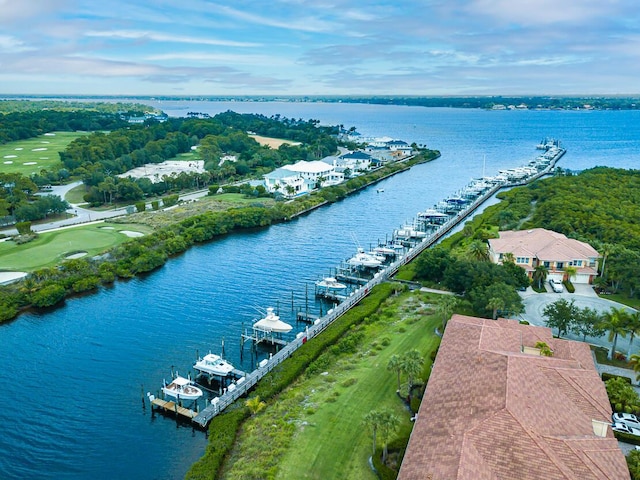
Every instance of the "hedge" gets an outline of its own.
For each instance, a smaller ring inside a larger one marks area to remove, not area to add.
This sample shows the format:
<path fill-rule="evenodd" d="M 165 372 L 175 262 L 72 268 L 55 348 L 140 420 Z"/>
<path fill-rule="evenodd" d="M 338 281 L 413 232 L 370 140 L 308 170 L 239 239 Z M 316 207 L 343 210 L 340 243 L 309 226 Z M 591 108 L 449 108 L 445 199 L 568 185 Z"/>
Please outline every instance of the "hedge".
<path fill-rule="evenodd" d="M 387 282 L 374 287 L 369 295 L 358 304 L 332 323 L 326 330 L 303 345 L 276 368 L 262 378 L 254 390 L 252 396 L 258 396 L 265 401 L 272 399 L 305 372 L 307 367 L 354 326 L 376 312 L 382 302 L 392 294 L 395 287 Z M 236 436 L 243 422 L 249 415 L 248 409 L 244 408 L 231 410 L 215 417 L 209 427 L 209 443 L 204 455 L 199 461 L 192 466 L 185 478 L 189 480 L 216 479 L 225 459 L 235 443 Z"/>

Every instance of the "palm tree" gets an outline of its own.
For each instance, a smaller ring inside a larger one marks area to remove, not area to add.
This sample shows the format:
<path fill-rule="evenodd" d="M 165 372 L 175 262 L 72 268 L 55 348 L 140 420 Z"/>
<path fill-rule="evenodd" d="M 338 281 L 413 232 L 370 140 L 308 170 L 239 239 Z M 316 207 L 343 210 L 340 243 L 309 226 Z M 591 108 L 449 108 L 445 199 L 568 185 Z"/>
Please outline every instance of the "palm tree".
<path fill-rule="evenodd" d="M 573 266 L 568 266 L 565 268 L 565 272 L 566 280 L 569 282 L 576 277 L 577 273 L 577 268 Z"/>
<path fill-rule="evenodd" d="M 632 313 L 627 312 L 627 325 L 626 327 L 627 331 L 630 335 L 629 345 L 627 353 L 628 358 L 631 354 L 632 345 L 635 335 L 640 334 L 640 311 L 636 311 Z"/>
<path fill-rule="evenodd" d="M 629 359 L 629 363 L 633 368 L 634 372 L 637 374 L 636 377 L 636 381 L 640 380 L 640 355 L 638 354 L 632 354 Z"/>
<path fill-rule="evenodd" d="M 245 402 L 245 406 L 250 410 L 251 414 L 251 415 L 255 415 L 265 408 L 267 404 L 263 401 L 261 401 L 259 396 L 256 396 L 249 399 Z"/>
<path fill-rule="evenodd" d="M 497 315 L 497 311 L 505 308 L 505 302 L 503 298 L 499 297 L 493 297 L 488 300 L 487 308 L 492 309 L 493 313 L 492 314 L 492 319 L 496 321 Z"/>
<path fill-rule="evenodd" d="M 603 243 L 601 247 L 603 256 L 602 259 L 601 269 L 600 274 L 601 277 L 604 277 L 605 273 L 605 266 L 608 255 L 610 255 L 614 247 L 612 244 L 607 243 Z"/>
<path fill-rule="evenodd" d="M 401 387 L 400 378 L 401 373 L 402 369 L 402 363 L 401 358 L 395 354 L 391 356 L 387 365 L 387 370 L 391 371 L 395 371 L 397 374 L 397 392 L 399 392 Z"/>
<path fill-rule="evenodd" d="M 535 268 L 532 277 L 533 280 L 538 286 L 539 291 L 542 287 L 542 283 L 546 281 L 549 271 L 547 267 L 542 264 L 538 264 Z"/>
<path fill-rule="evenodd" d="M 442 334 L 446 326 L 447 322 L 452 315 L 454 310 L 458 303 L 458 299 L 451 295 L 442 295 L 436 307 L 436 312 L 441 315 L 442 319 Z"/>
<path fill-rule="evenodd" d="M 609 360 L 613 359 L 617 342 L 618 336 L 626 337 L 626 323 L 627 312 L 622 308 L 618 308 L 612 307 L 610 311 L 605 313 L 603 317 L 603 321 L 601 325 L 602 328 L 609 331 L 608 341 L 613 342 L 608 356 Z"/>
<path fill-rule="evenodd" d="M 414 384 L 414 380 L 422 371 L 424 359 L 418 350 L 413 349 L 407 352 L 401 357 L 402 369 L 408 376 L 408 394 L 409 400 L 411 399 L 412 389 Z"/>
<path fill-rule="evenodd" d="M 502 257 L 502 263 L 515 263 L 515 258 L 513 253 L 509 252 L 505 253 L 504 253 Z"/>
<path fill-rule="evenodd" d="M 377 439 L 377 432 L 382 422 L 382 412 L 374 410 L 367 413 L 364 418 L 364 424 L 372 428 L 373 445 L 372 446 L 372 455 L 376 455 L 375 454 Z"/>
<path fill-rule="evenodd" d="M 381 435 L 383 442 L 383 451 L 382 462 L 385 463 L 388 455 L 388 445 L 391 435 L 397 430 L 399 422 L 399 418 L 392 412 L 388 410 L 384 410 L 381 414 L 380 418 L 380 422 L 379 426 Z"/>
<path fill-rule="evenodd" d="M 467 254 L 473 259 L 480 261 L 489 261 L 489 253 L 487 244 L 481 240 L 477 239 L 472 241 L 467 248 Z"/>

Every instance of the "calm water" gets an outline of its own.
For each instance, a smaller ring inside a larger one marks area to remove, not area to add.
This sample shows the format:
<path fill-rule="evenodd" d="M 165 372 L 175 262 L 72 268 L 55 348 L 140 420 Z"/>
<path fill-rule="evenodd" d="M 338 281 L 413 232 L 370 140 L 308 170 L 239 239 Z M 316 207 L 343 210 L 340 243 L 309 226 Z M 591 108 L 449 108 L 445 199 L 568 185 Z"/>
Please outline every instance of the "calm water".
<path fill-rule="evenodd" d="M 231 236 L 193 249 L 147 277 L 120 283 L 95 295 L 69 300 L 63 307 L 43 314 L 27 314 L 0 329 L 3 358 L 4 408 L 0 409 L 0 478 L 102 479 L 121 478 L 160 479 L 183 477 L 190 465 L 202 455 L 207 442 L 204 433 L 142 409 L 142 391 L 156 392 L 173 367 L 183 374 L 189 371 L 197 352 L 218 351 L 224 338 L 227 358 L 248 371 L 256 362 L 247 345 L 241 363 L 239 338 L 243 327 L 258 319 L 256 308 L 279 305 L 283 316 L 290 314 L 292 291 L 296 306 L 304 305 L 305 286 L 312 292 L 312 282 L 355 251 L 353 236 L 364 246 L 383 239 L 407 219 L 465 185 L 473 177 L 490 174 L 525 163 L 536 156 L 535 144 L 547 135 L 560 138 L 568 151 L 559 166 L 579 170 L 601 164 L 631 169 L 640 166 L 640 112 L 566 112 L 530 111 L 504 112 L 335 104 L 165 102 L 157 105 L 171 115 L 180 116 L 191 110 L 213 114 L 229 109 L 307 119 L 319 119 L 322 123 L 355 126 L 362 135 L 395 137 L 441 150 L 440 160 L 414 168 L 340 202 L 289 223 Z"/>

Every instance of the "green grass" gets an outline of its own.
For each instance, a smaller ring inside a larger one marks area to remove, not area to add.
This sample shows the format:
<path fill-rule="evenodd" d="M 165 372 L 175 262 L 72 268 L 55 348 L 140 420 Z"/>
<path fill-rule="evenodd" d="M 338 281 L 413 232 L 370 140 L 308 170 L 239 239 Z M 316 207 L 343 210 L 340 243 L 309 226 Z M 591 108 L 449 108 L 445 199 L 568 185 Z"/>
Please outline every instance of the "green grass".
<path fill-rule="evenodd" d="M 58 264 L 70 254 L 81 251 L 87 252 L 88 256 L 96 255 L 129 239 L 126 235 L 119 232 L 123 230 L 149 233 L 151 229 L 138 225 L 100 223 L 98 224 L 75 227 L 40 234 L 37 239 L 25 244 L 17 245 L 11 241 L 0 242 L 0 263 L 3 271 L 31 271 Z"/>
<path fill-rule="evenodd" d="M 608 300 L 614 301 L 624 305 L 628 306 L 637 310 L 640 310 L 640 299 L 636 298 L 630 298 L 625 294 L 621 294 L 616 294 L 599 295 L 599 297 Z"/>
<path fill-rule="evenodd" d="M 87 135 L 89 132 L 52 132 L 54 135 L 44 135 L 34 138 L 12 142 L 0 146 L 0 172 L 5 173 L 19 173 L 28 176 L 34 173 L 39 173 L 42 169 L 51 170 L 57 170 L 63 167 L 59 156 L 59 152 L 64 151 L 69 143 L 80 136 Z"/>
<path fill-rule="evenodd" d="M 417 348 L 426 359 L 439 342 L 433 331 L 439 320 L 426 314 L 430 310 L 422 305 L 427 297 L 419 292 L 406 293 L 386 304 L 375 316 L 377 320 L 361 328 L 364 335 L 359 352 L 341 357 L 326 366 L 327 375 L 316 374 L 300 381 L 285 391 L 261 413 L 252 418 L 245 424 L 229 467 L 222 478 L 231 479 L 249 478 L 304 479 L 322 479 L 331 478 L 373 480 L 377 478 L 367 464 L 372 452 L 372 437 L 370 429 L 364 426 L 363 419 L 370 410 L 389 408 L 401 419 L 397 435 L 407 438 L 411 429 L 410 414 L 396 394 L 397 385 L 396 374 L 385 369 L 390 357 Z M 266 444 L 268 452 L 261 451 Z M 383 442 L 378 438 L 378 448 Z"/>

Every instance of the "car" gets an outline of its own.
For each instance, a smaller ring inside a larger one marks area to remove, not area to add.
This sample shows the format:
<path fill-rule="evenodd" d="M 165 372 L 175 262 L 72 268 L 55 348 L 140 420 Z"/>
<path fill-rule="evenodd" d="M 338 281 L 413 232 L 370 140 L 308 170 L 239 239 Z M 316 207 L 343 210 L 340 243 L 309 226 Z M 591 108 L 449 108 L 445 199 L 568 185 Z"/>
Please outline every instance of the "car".
<path fill-rule="evenodd" d="M 634 428 L 627 425 L 623 423 L 617 423 L 619 422 L 612 424 L 612 429 L 614 432 L 618 432 L 632 435 L 640 437 L 640 429 Z"/>
<path fill-rule="evenodd" d="M 614 423 L 623 423 L 630 427 L 640 429 L 640 419 L 636 415 L 627 413 L 613 413 L 612 418 Z"/>
<path fill-rule="evenodd" d="M 564 290 L 563 284 L 561 280 L 557 279 L 551 279 L 550 278 L 549 283 L 552 289 L 555 293 L 562 293 Z"/>

